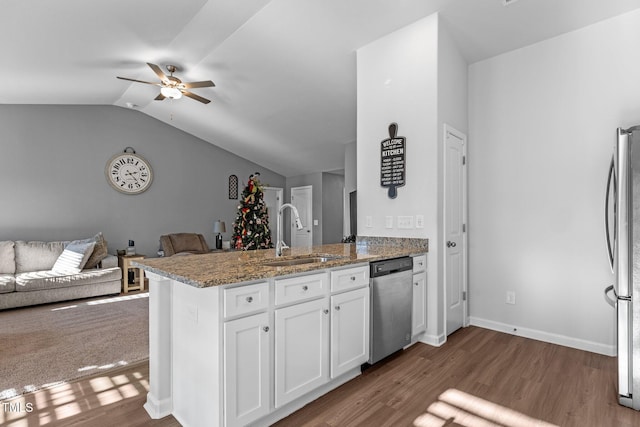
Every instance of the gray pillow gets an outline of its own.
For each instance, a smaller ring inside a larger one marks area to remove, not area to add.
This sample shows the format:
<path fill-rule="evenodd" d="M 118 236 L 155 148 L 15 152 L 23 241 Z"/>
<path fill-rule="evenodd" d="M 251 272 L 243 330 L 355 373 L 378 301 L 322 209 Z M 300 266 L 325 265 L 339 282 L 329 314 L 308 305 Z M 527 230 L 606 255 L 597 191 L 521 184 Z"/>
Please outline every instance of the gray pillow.
<path fill-rule="evenodd" d="M 101 232 L 89 239 L 85 239 L 86 242 L 95 241 L 95 245 L 93 251 L 90 256 L 84 268 L 87 269 L 94 268 L 108 255 L 107 248 L 107 243 L 103 236 Z"/>
<path fill-rule="evenodd" d="M 93 251 L 96 241 L 84 242 L 75 241 L 68 244 L 65 248 L 63 252 L 59 257 L 52 268 L 52 272 L 63 274 L 76 274 L 80 272 L 86 264 L 89 257 Z"/>

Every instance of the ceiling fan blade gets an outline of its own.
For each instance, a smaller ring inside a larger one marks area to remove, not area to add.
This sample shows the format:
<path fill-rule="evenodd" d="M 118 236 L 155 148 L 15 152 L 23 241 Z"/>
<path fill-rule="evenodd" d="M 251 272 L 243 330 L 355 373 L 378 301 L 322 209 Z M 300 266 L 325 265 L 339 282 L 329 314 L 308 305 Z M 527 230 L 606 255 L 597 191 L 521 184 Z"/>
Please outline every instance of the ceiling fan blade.
<path fill-rule="evenodd" d="M 187 89 L 193 88 L 208 87 L 212 87 L 216 85 L 211 81 L 199 81 L 197 82 L 183 82 L 182 85 Z"/>
<path fill-rule="evenodd" d="M 160 92 L 156 98 L 154 98 L 154 100 L 161 101 L 167 98 L 161 93 Z"/>
<path fill-rule="evenodd" d="M 163 73 L 161 69 L 158 65 L 150 63 L 147 63 L 147 64 L 154 72 L 162 82 L 164 82 L 168 81 L 168 80 L 167 76 Z"/>
<path fill-rule="evenodd" d="M 207 99 L 188 91 L 181 91 L 183 95 L 184 95 L 200 102 L 206 104 L 210 103 L 211 101 Z"/>
<path fill-rule="evenodd" d="M 121 77 L 117 76 L 118 79 L 126 80 L 129 81 L 142 83 L 154 85 L 159 86 L 161 86 L 161 84 L 152 82 L 143 81 L 129 78 Z"/>

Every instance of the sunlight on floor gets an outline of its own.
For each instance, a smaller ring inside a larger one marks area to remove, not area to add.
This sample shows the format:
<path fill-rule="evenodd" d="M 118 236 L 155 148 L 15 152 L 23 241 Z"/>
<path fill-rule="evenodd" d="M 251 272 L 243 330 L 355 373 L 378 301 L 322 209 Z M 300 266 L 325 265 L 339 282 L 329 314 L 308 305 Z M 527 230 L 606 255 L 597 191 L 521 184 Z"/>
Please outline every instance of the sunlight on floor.
<path fill-rule="evenodd" d="M 96 305 L 110 303 L 136 299 L 147 298 L 149 297 L 148 291 L 143 293 L 141 293 L 130 295 L 125 295 L 97 300 L 93 300 L 86 303 L 88 305 Z"/>
<path fill-rule="evenodd" d="M 112 303 L 117 302 L 145 298 L 149 297 L 148 291 L 129 295 L 121 295 L 112 297 L 93 300 L 78 304 L 73 304 L 68 306 L 58 307 L 51 309 L 51 311 L 59 311 L 73 309 L 83 305 L 88 306 L 104 304 Z"/>
<path fill-rule="evenodd" d="M 516 427 L 558 427 L 552 424 L 533 418 L 508 408 L 455 389 L 449 389 L 440 395 L 437 401 L 429 406 L 426 413 L 418 417 L 413 423 L 415 427 L 486 427 L 493 426 Z"/>
<path fill-rule="evenodd" d="M 71 422 L 70 418 L 80 415 L 85 410 L 106 406 L 147 393 L 149 389 L 148 382 L 140 372 L 136 371 L 128 374 L 115 373 L 111 375 L 107 373 L 82 381 L 60 384 L 53 387 L 40 390 L 30 394 L 20 396 L 1 402 L 0 409 L 0 425 L 10 427 L 25 427 L 44 426 L 66 420 Z M 87 399 L 87 398 L 95 393 L 95 398 Z"/>

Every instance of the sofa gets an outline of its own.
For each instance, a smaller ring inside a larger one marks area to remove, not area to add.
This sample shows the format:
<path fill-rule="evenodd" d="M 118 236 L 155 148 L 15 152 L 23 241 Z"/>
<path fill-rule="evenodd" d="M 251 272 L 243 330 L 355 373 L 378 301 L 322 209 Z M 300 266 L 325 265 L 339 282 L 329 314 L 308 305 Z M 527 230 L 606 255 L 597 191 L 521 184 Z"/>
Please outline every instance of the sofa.
<path fill-rule="evenodd" d="M 0 310 L 46 303 L 120 293 L 122 273 L 116 256 L 107 254 L 107 245 L 101 232 L 94 237 L 82 240 L 45 242 L 35 241 L 0 241 Z"/>

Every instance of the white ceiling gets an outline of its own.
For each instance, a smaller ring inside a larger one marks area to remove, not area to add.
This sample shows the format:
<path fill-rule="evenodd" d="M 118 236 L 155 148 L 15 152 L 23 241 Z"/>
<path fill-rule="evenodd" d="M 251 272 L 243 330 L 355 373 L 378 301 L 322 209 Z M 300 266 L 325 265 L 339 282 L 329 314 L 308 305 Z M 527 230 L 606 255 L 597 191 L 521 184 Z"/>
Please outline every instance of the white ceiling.
<path fill-rule="evenodd" d="M 2 55 L 2 86 L 0 94 L 1 104 L 105 104 L 125 107 L 129 102 L 142 112 L 286 176 L 343 169 L 344 144 L 356 141 L 356 49 L 382 36 L 438 11 L 470 64 L 640 7 L 640 0 L 519 0 L 504 8 L 502 0 L 172 0 L 5 0 L 0 18 L 0 51 Z M 196 89 L 192 91 L 213 101 L 205 105 L 190 99 L 154 101 L 158 87 L 115 79 L 119 76 L 154 82 L 156 78 L 146 62 L 178 65 L 181 70 L 175 74 L 185 81 L 213 80 L 217 87 Z"/>

